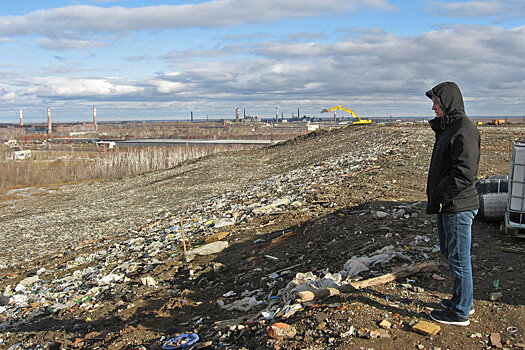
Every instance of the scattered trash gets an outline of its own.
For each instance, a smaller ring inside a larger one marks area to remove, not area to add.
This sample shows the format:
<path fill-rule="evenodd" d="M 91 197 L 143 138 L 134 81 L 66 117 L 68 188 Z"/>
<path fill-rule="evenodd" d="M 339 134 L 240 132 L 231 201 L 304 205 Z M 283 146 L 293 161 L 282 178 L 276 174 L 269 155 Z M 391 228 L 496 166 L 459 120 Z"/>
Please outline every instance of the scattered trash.
<path fill-rule="evenodd" d="M 216 222 L 215 221 L 214 227 L 217 228 L 222 228 L 228 226 L 234 225 L 235 223 L 235 219 L 222 219 Z"/>
<path fill-rule="evenodd" d="M 270 305 L 276 303 L 280 300 L 280 297 L 278 296 L 271 296 L 269 299 L 269 303 Z"/>
<path fill-rule="evenodd" d="M 354 326 L 350 326 L 350 329 L 347 331 L 340 334 L 341 338 L 344 338 L 350 336 L 355 336 L 357 331 L 356 330 Z"/>
<path fill-rule="evenodd" d="M 105 348 L 123 339 L 119 334 L 110 335 L 100 328 L 99 315 L 107 310 L 124 316 L 123 331 L 131 330 L 129 340 L 141 331 L 128 317 L 151 296 L 165 303 L 152 303 L 152 317 L 176 315 L 178 307 L 193 312 L 179 331 L 205 331 L 210 347 L 222 348 L 248 346 L 255 341 L 268 341 L 267 327 L 276 321 L 288 322 L 298 330 L 294 342 L 312 348 L 337 348 L 357 341 L 338 339 L 358 334 L 352 322 L 358 327 L 373 325 L 371 329 L 359 329 L 359 336 L 373 338 L 406 336 L 417 341 L 418 334 L 406 334 L 410 317 L 428 309 L 427 303 L 435 298 L 434 290 L 441 291 L 440 286 L 445 278 L 436 274 L 406 280 L 406 290 L 396 283 L 384 294 L 371 294 L 375 287 L 358 291 L 363 298 L 339 298 L 334 305 L 319 301 L 300 304 L 287 299 L 287 292 L 279 293 L 287 277 L 310 283 L 309 288 L 339 285 L 382 275 L 410 261 L 437 260 L 439 247 L 434 245 L 433 224 L 424 212 L 425 202 L 407 207 L 385 202 L 377 212 L 367 203 L 375 193 L 363 193 L 362 206 L 355 208 L 338 207 L 341 202 L 329 192 L 342 183 L 353 186 L 362 180 L 349 177 L 357 171 L 367 168 L 371 158 L 366 153 L 354 154 L 357 143 L 350 153 L 323 159 L 319 164 L 283 173 L 272 171 L 268 178 L 234 186 L 226 194 L 218 187 L 207 193 L 205 201 L 196 196 L 185 202 L 171 193 L 171 212 L 154 212 L 151 208 L 163 204 L 152 199 L 134 205 L 144 207 L 141 216 L 127 216 L 126 208 L 113 209 L 105 200 L 97 200 L 96 209 L 88 203 L 89 213 L 104 223 L 99 233 L 93 222 L 76 221 L 73 243 L 61 242 L 59 253 L 42 263 L 48 270 L 29 260 L 12 270 L 15 274 L 4 272 L 0 278 L 6 289 L 0 292 L 0 342 L 11 345 L 24 338 L 19 348 L 39 348 L 47 345 L 33 343 L 19 331 L 50 315 L 56 320 L 72 319 L 73 332 L 85 325 L 101 332 L 92 338 L 93 347 Z M 197 259 L 186 265 L 181 250 L 181 218 L 189 247 L 200 249 L 211 243 L 230 240 L 227 255 Z M 484 306 L 494 317 L 489 320 L 492 331 L 497 330 L 493 322 L 509 310 L 505 333 L 513 342 L 512 347 L 519 347 L 518 327 L 507 327 L 516 323 L 512 317 L 518 309 L 514 303 L 489 305 Z M 49 233 L 68 230 L 59 224 L 52 228 L 42 219 L 50 217 L 44 214 L 34 222 L 27 222 L 24 214 L 15 223 L 17 232 L 31 228 L 31 236 L 41 238 L 35 248 L 35 257 L 47 249 L 41 249 L 42 231 L 49 227 Z M 65 337 L 48 348 L 69 347 L 74 341 L 77 347 L 91 347 L 87 337 L 66 330 Z M 492 289 L 491 281 L 500 276 L 492 273 L 485 251 L 477 256 L 487 288 Z M 467 332 L 464 340 L 476 345 L 487 346 L 486 334 Z M 353 262 L 342 268 L 342 263 L 352 256 L 371 263 L 351 278 L 352 268 L 363 267 Z M 394 251 L 407 257 L 386 254 L 386 260 L 374 260 L 385 243 L 394 245 Z M 391 147 L 387 139 L 376 146 L 386 155 L 400 154 L 403 150 Z M 284 228 L 291 243 L 276 250 L 267 248 L 284 234 Z M 202 339 L 194 346 L 185 339 L 167 346 L 183 346 L 187 349 L 205 347 Z M 233 318 L 226 328 L 209 327 L 215 320 Z M 515 283 L 502 290 L 509 299 L 515 294 Z M 339 247 L 348 236 L 356 239 L 344 250 Z M 387 192 L 397 190 L 394 179 L 388 179 Z M 412 292 L 427 292 L 416 285 L 429 286 L 428 294 L 414 296 Z M 320 247 L 328 257 L 332 249 L 338 253 L 324 262 Z M 501 271 L 518 271 L 518 264 L 512 268 L 499 264 Z M 203 296 L 210 291 L 220 298 L 208 301 Z M 316 319 L 321 312 L 331 317 L 322 323 Z M 387 348 L 389 343 L 370 342 L 370 346 Z M 290 196 L 291 203 L 278 202 L 285 194 Z M 1 228 L 6 232 L 14 231 L 9 225 L 3 226 L 3 216 Z M 159 325 L 159 332 L 170 332 L 169 327 Z M 58 211 L 53 223 L 60 221 L 63 215 Z M 117 195 L 133 197 L 131 190 Z M 372 305 L 363 302 L 368 295 L 373 301 Z M 396 314 L 398 308 L 406 309 L 408 313 Z M 168 336 L 151 347 L 160 347 Z M 485 242 L 479 238 L 479 247 L 486 248 Z M 148 173 L 141 180 L 153 180 Z M 164 183 L 151 181 L 157 188 Z M 71 212 L 84 209 L 71 206 Z M 331 273 L 325 269 L 340 266 Z M 150 342 L 140 337 L 145 347 Z M 264 208 L 258 215 L 255 208 Z M 90 235 L 90 242 L 81 237 Z M 218 261 L 228 265 L 220 268 Z M 292 265 L 301 267 L 290 271 Z M 450 339 L 448 334 L 439 340 Z M 48 246 L 53 246 L 52 235 Z"/>
<path fill-rule="evenodd" d="M 445 280 L 445 278 L 439 275 L 435 274 L 433 274 L 432 277 L 433 279 L 441 281 Z"/>
<path fill-rule="evenodd" d="M 275 318 L 275 312 L 270 310 L 264 310 L 262 311 L 261 312 L 261 316 L 266 320 L 273 320 L 271 319 Z"/>
<path fill-rule="evenodd" d="M 370 338 L 374 339 L 375 338 L 383 338 L 381 339 L 389 338 L 391 337 L 389 333 L 385 330 L 383 329 L 379 329 L 377 330 L 371 330 L 370 333 Z"/>
<path fill-rule="evenodd" d="M 495 292 L 491 293 L 489 297 L 491 301 L 496 301 L 500 300 L 503 296 L 502 292 Z"/>
<path fill-rule="evenodd" d="M 370 331 L 368 337 L 369 335 L 370 339 L 376 339 L 380 337 L 381 337 L 381 332 L 373 330 Z"/>
<path fill-rule="evenodd" d="M 268 329 L 268 335 L 272 338 L 279 340 L 288 339 L 293 338 L 296 334 L 297 333 L 296 329 L 292 326 L 288 324 L 280 322 L 279 322 L 272 324 Z"/>
<path fill-rule="evenodd" d="M 372 337 L 370 335 L 370 331 L 367 329 L 363 328 L 359 328 L 358 330 L 357 328 L 356 336 L 360 338 L 370 339 L 368 338 Z"/>
<path fill-rule="evenodd" d="M 381 211 L 376 211 L 375 214 L 376 217 L 380 218 L 384 218 L 388 216 L 389 214 L 385 212 Z"/>
<path fill-rule="evenodd" d="M 282 318 L 286 319 L 290 317 L 303 308 L 301 304 L 295 303 L 297 304 L 293 304 L 285 306 L 284 309 L 278 314 L 282 314 Z"/>
<path fill-rule="evenodd" d="M 229 244 L 227 241 L 217 241 L 212 243 L 206 244 L 197 248 L 187 251 L 185 255 L 186 262 L 191 262 L 197 254 L 202 256 L 214 254 L 218 253 L 227 248 Z"/>
<path fill-rule="evenodd" d="M 264 255 L 264 257 L 265 257 L 272 260 L 279 260 L 279 258 L 272 256 L 268 255 Z"/>
<path fill-rule="evenodd" d="M 338 273 L 332 274 L 328 272 L 321 278 L 311 272 L 303 273 L 297 273 L 295 277 L 286 287 L 279 291 L 278 295 L 283 295 L 285 303 L 294 300 L 294 294 L 298 292 L 309 291 L 314 291 L 329 288 L 334 288 L 348 283 L 361 272 L 369 270 L 369 268 L 389 261 L 395 258 L 410 261 L 412 259 L 398 249 L 391 245 L 389 245 L 373 252 L 371 256 L 358 257 L 354 256 L 345 263 L 342 270 Z"/>
<path fill-rule="evenodd" d="M 205 238 L 205 243 L 212 243 L 218 241 L 220 241 L 227 237 L 230 233 L 231 232 L 225 231 L 221 232 L 219 232 L 214 234 L 210 236 Z"/>
<path fill-rule="evenodd" d="M 24 279 L 19 282 L 19 284 L 25 287 L 26 287 L 35 283 L 36 282 L 40 279 L 38 275 L 37 273 L 37 275 L 30 277 Z"/>
<path fill-rule="evenodd" d="M 199 337 L 197 334 L 193 333 L 191 334 L 182 334 L 165 342 L 162 346 L 162 349 L 167 350 L 181 349 L 187 347 L 191 346 L 195 344 L 199 341 Z"/>
<path fill-rule="evenodd" d="M 292 202 L 291 198 L 287 197 L 285 198 L 281 198 L 276 200 L 270 204 L 269 204 L 265 206 L 254 209 L 253 208 L 253 213 L 257 214 L 261 214 L 270 213 L 278 209 L 279 206 L 285 206 L 291 203 Z"/>
<path fill-rule="evenodd" d="M 123 274 L 108 274 L 100 279 L 100 282 L 104 284 L 110 284 L 114 282 L 118 282 L 125 278 Z"/>
<path fill-rule="evenodd" d="M 497 348 L 502 348 L 503 346 L 501 342 L 501 335 L 498 333 L 491 333 L 489 337 L 490 344 L 493 346 Z"/>
<path fill-rule="evenodd" d="M 434 323 L 429 322 L 425 321 L 418 321 L 412 328 L 417 332 L 424 335 L 428 335 L 433 336 L 437 334 L 440 330 L 440 326 Z"/>
<path fill-rule="evenodd" d="M 166 235 L 165 240 L 168 241 L 173 241 L 177 236 L 175 234 L 169 233 L 171 234 Z"/>
<path fill-rule="evenodd" d="M 222 308 L 229 311 L 242 311 L 244 312 L 249 310 L 259 305 L 263 304 L 263 302 L 262 301 L 258 301 L 255 297 L 245 297 L 245 298 L 235 301 L 234 302 L 230 304 L 226 304 L 221 300 L 220 300 L 216 303 Z"/>
<path fill-rule="evenodd" d="M 388 320 L 382 320 L 379 324 L 380 327 L 384 329 L 390 329 L 392 325 Z"/>
<path fill-rule="evenodd" d="M 412 289 L 415 293 L 423 293 L 425 291 L 424 288 L 417 286 L 413 286 Z"/>
<path fill-rule="evenodd" d="M 157 286 L 158 284 L 156 280 L 152 277 L 150 276 L 145 277 L 141 278 L 141 283 L 149 287 L 153 286 Z"/>

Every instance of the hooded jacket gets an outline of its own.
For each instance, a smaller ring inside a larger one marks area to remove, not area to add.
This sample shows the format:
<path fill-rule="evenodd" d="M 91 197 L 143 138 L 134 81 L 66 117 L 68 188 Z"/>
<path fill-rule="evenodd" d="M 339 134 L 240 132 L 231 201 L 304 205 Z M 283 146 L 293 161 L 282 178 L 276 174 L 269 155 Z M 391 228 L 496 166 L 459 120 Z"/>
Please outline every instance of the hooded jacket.
<path fill-rule="evenodd" d="M 451 213 L 479 209 L 479 200 L 475 185 L 477 179 L 480 154 L 480 135 L 475 125 L 467 116 L 464 109 L 464 102 L 459 88 L 454 82 L 446 82 L 438 85 L 425 93 L 431 99 L 435 97 L 444 111 L 444 116 L 434 118 L 428 122 L 435 133 L 435 139 L 428 176 L 427 187 L 427 195 L 428 201 L 426 210 L 428 214 L 444 213 Z"/>

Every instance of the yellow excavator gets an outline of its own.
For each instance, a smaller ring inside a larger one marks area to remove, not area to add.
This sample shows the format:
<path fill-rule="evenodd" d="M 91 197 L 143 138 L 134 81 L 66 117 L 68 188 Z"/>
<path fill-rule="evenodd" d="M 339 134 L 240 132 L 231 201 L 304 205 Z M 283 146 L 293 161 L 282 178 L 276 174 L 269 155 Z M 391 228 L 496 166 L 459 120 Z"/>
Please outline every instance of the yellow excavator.
<path fill-rule="evenodd" d="M 353 124 L 356 125 L 370 124 L 372 123 L 371 119 L 363 119 L 355 114 L 355 112 L 341 105 L 339 105 L 329 109 L 324 109 L 320 112 L 323 113 L 333 111 L 337 110 L 337 109 L 345 111 L 349 113 L 353 116 Z M 335 117 L 335 111 L 334 113 L 334 119 Z"/>

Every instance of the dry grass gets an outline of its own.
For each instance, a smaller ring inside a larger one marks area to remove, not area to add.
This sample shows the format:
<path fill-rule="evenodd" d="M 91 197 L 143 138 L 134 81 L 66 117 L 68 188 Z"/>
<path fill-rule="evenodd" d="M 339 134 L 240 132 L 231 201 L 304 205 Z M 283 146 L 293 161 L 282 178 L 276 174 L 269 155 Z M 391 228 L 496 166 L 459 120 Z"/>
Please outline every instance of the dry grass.
<path fill-rule="evenodd" d="M 57 185 L 99 179 L 116 178 L 171 168 L 184 161 L 220 152 L 244 149 L 254 146 L 231 146 L 219 145 L 125 148 L 110 150 L 99 148 L 89 143 L 46 143 L 44 151 L 42 140 L 25 133 L 23 128 L 11 128 L 1 130 L 0 139 L 17 139 L 22 149 L 32 149 L 32 158 L 24 161 L 11 160 L 12 152 L 4 147 L 0 151 L 0 188 L 8 188 Z M 216 122 L 202 123 L 176 122 L 139 122 L 133 123 L 100 124 L 98 136 L 111 139 L 150 138 L 207 139 L 287 139 L 307 133 L 305 126 L 282 125 L 278 127 L 270 127 L 264 123 L 244 124 L 224 124 Z M 68 136 L 66 132 L 52 136 Z"/>
<path fill-rule="evenodd" d="M 68 152 L 33 151 L 33 158 L 23 161 L 5 160 L 0 162 L 0 188 L 9 189 L 30 186 L 56 186 L 62 184 L 71 184 L 82 181 L 98 181 L 109 178 L 118 178 L 171 168 L 184 161 L 197 158 L 211 154 L 236 149 L 246 148 L 238 145 L 234 148 L 220 145 L 196 147 L 191 146 L 157 147 L 127 148 L 105 152 L 84 152 L 80 151 Z"/>

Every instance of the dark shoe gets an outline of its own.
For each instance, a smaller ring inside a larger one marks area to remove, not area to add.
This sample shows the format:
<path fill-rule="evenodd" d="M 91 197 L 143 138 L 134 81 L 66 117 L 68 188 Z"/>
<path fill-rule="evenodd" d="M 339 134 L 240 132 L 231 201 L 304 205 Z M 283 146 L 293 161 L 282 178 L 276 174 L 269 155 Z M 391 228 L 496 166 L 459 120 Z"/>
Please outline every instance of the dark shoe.
<path fill-rule="evenodd" d="M 450 299 L 442 299 L 440 304 L 444 309 L 449 310 L 451 309 L 452 304 L 452 300 Z M 469 315 L 473 315 L 475 312 L 474 305 L 472 305 L 470 311 L 469 310 Z"/>
<path fill-rule="evenodd" d="M 467 319 L 462 319 L 452 312 L 448 310 L 435 310 L 430 312 L 430 318 L 437 322 L 447 324 L 462 326 L 468 326 L 471 322 Z"/>

